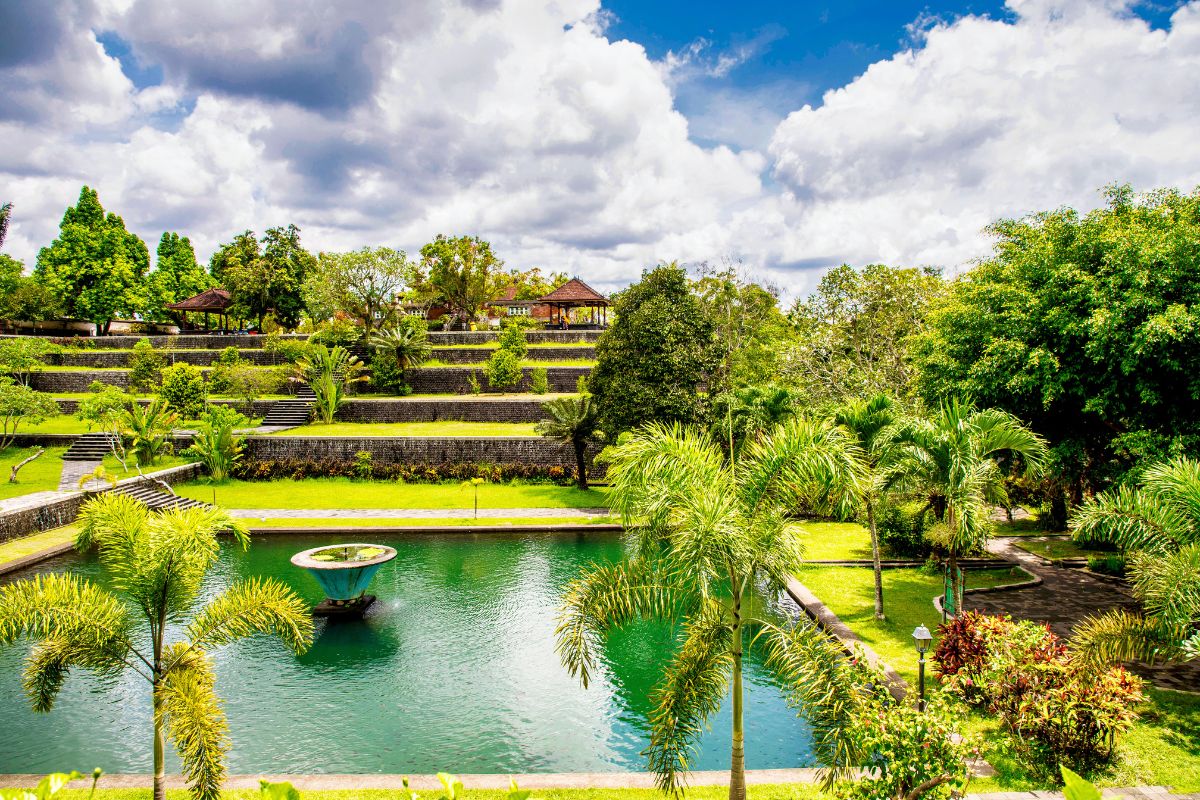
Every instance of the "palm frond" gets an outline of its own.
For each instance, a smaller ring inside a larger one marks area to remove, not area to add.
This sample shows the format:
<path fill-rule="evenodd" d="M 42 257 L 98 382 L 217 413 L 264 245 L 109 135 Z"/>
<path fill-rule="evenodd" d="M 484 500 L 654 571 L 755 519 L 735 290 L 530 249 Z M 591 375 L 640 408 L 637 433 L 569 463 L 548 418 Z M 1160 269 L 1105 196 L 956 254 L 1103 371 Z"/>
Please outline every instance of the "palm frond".
<path fill-rule="evenodd" d="M 1168 625 L 1183 627 L 1200 624 L 1200 543 L 1185 546 L 1173 553 L 1162 555 L 1141 552 L 1133 554 L 1130 560 L 1130 572 L 1132 579 L 1134 595 L 1140 600 L 1147 613 Z"/>
<path fill-rule="evenodd" d="M 1142 483 L 1145 492 L 1174 509 L 1180 518 L 1186 519 L 1188 524 L 1175 530 L 1176 541 L 1183 544 L 1200 542 L 1200 460 L 1180 458 L 1149 467 L 1143 476 Z"/>
<path fill-rule="evenodd" d="M 725 609 L 718 602 L 709 600 L 699 613 L 692 617 L 684 630 L 684 643 L 664 672 L 663 680 L 653 692 L 654 708 L 650 715 L 651 739 L 646 752 L 649 769 L 655 773 L 657 786 L 665 793 L 681 793 L 680 780 L 689 770 L 689 757 L 707 728 L 707 720 L 718 711 L 726 693 L 733 660 L 731 630 Z"/>
<path fill-rule="evenodd" d="M 1190 521 L 1178 507 L 1170 503 L 1157 502 L 1153 495 L 1130 487 L 1122 487 L 1116 490 L 1099 494 L 1082 505 L 1072 515 L 1069 526 L 1076 541 L 1109 543 L 1128 551 L 1167 552 L 1175 544 L 1186 539 Z"/>
<path fill-rule="evenodd" d="M 1076 657 L 1085 663 L 1100 665 L 1126 661 L 1165 662 L 1180 660 L 1184 655 L 1184 640 L 1188 633 L 1187 629 L 1167 625 L 1155 618 L 1131 613 L 1123 609 L 1113 609 L 1101 615 L 1087 618 L 1073 629 L 1070 648 Z"/>
<path fill-rule="evenodd" d="M 304 653 L 312 643 L 313 623 L 307 605 L 291 588 L 273 579 L 252 578 L 233 585 L 211 601 L 197 614 L 187 628 L 187 634 L 192 646 L 204 649 L 222 645 L 257 634 L 274 634 L 296 653 Z"/>
<path fill-rule="evenodd" d="M 747 448 L 745 457 L 738 464 L 739 488 L 746 508 L 757 510 L 767 503 L 778 502 L 786 505 L 802 502 L 833 514 L 850 513 L 865 476 L 862 465 L 864 454 L 846 430 L 824 421 L 817 421 L 797 416 L 780 425 Z"/>
<path fill-rule="evenodd" d="M 707 434 L 696 428 L 655 423 L 638 430 L 610 450 L 608 458 L 609 497 L 612 507 L 627 524 L 661 524 L 679 501 L 698 491 L 709 491 L 729 486 L 729 477 L 724 468 L 724 456 Z"/>
<path fill-rule="evenodd" d="M 164 656 L 175 665 L 159 683 L 157 704 L 168 735 L 180 756 L 184 773 L 196 800 L 219 800 L 226 773 L 224 757 L 229 748 L 228 726 L 220 700 L 215 691 L 215 677 L 206 655 L 201 651 L 193 650 L 185 654 L 186 644 L 173 645 Z"/>
<path fill-rule="evenodd" d="M 679 582 L 641 562 L 621 562 L 616 564 L 595 566 L 567 586 L 555 633 L 557 642 L 556 649 L 564 666 L 572 677 L 579 677 L 583 686 L 587 687 L 600 649 L 607 633 L 639 618 L 673 619 L 695 601 L 693 595 Z"/>

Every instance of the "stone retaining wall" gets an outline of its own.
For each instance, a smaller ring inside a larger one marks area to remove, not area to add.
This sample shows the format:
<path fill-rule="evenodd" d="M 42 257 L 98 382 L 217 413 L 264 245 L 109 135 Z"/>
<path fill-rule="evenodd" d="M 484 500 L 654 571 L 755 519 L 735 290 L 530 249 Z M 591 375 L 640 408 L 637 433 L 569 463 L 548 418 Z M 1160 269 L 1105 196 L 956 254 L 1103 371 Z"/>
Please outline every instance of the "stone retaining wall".
<path fill-rule="evenodd" d="M 82 370 L 80 371 L 49 371 L 36 373 L 31 376 L 29 385 L 36 390 L 52 393 L 86 393 L 90 384 L 95 381 L 125 389 L 129 384 L 129 372 L 125 370 Z"/>
<path fill-rule="evenodd" d="M 246 458 L 253 460 L 276 460 L 293 459 L 350 461 L 358 451 L 371 452 L 376 463 L 432 464 L 463 463 L 490 464 L 521 464 L 574 467 L 574 452 L 554 442 L 540 437 L 473 438 L 429 437 L 314 437 L 254 436 L 247 439 Z"/>
<path fill-rule="evenodd" d="M 337 413 L 337 420 L 348 422 L 364 422 L 383 423 L 452 421 L 525 423 L 538 421 L 544 417 L 541 400 L 506 400 L 466 396 L 462 398 L 443 398 L 424 400 L 348 400 Z"/>
<path fill-rule="evenodd" d="M 121 349 L 100 349 L 66 352 L 51 355 L 47 360 L 51 365 L 85 368 L 117 368 L 128 367 L 133 350 Z M 199 366 L 209 366 L 218 360 L 221 354 L 221 350 L 186 349 L 159 351 L 167 365 L 175 363 L 187 363 Z M 259 348 L 238 351 L 242 360 L 259 366 L 271 366 L 284 364 L 282 357 L 277 352 L 269 352 Z"/>
<path fill-rule="evenodd" d="M 131 349 L 140 339 L 147 338 L 153 347 L 162 350 L 185 349 L 209 349 L 220 350 L 233 345 L 241 349 L 262 348 L 266 337 L 257 335 L 221 335 L 199 334 L 181 334 L 176 336 L 124 336 L 84 337 L 81 342 L 87 342 L 86 346 L 101 349 Z M 303 341 L 308 339 L 308 334 L 288 334 L 281 337 L 286 340 Z"/>
<path fill-rule="evenodd" d="M 553 330 L 532 330 L 526 332 L 526 340 L 531 344 L 563 344 L 594 343 L 599 340 L 602 331 L 590 330 L 567 331 Z M 432 346 L 463 345 L 478 345 L 498 341 L 498 330 L 483 331 L 431 331 L 429 337 Z"/>
<path fill-rule="evenodd" d="M 0 542 L 68 525 L 75 521 L 79 510 L 89 496 L 81 492 L 62 493 L 56 492 L 39 492 L 27 497 L 28 502 L 22 505 L 17 502 L 20 498 L 7 501 L 8 509 L 0 512 Z M 202 473 L 203 468 L 197 464 L 189 464 L 160 471 L 152 474 L 171 485 L 193 479 Z M 129 485 L 145 479 L 138 477 L 119 481 L 118 486 Z"/>
<path fill-rule="evenodd" d="M 79 401 L 74 399 L 55 398 L 61 414 L 74 414 L 78 411 Z M 253 403 L 251 415 L 255 417 L 263 417 L 277 400 L 258 400 Z M 243 404 L 237 401 L 220 399 L 209 401 L 215 405 L 222 405 L 233 406 L 240 411 L 244 411 Z M 151 401 L 144 398 L 137 401 L 140 405 L 145 406 L 149 405 Z"/>
<path fill-rule="evenodd" d="M 483 391 L 491 391 L 482 369 L 474 369 L 459 367 L 423 367 L 410 370 L 407 378 L 415 394 L 467 394 L 471 392 L 469 378 L 473 372 Z M 546 367 L 549 392 L 575 392 L 579 376 L 590 375 L 591 367 Z M 528 392 L 531 388 L 532 368 L 524 368 L 522 378 L 518 385 L 507 389 L 512 392 Z"/>
<path fill-rule="evenodd" d="M 534 347 L 527 351 L 526 359 L 538 361 L 554 361 L 583 359 L 590 360 L 595 358 L 595 349 L 593 345 L 579 345 L 579 346 L 547 347 Z M 484 362 L 497 352 L 497 348 L 458 348 L 434 347 L 431 358 L 454 364 L 467 364 Z"/>

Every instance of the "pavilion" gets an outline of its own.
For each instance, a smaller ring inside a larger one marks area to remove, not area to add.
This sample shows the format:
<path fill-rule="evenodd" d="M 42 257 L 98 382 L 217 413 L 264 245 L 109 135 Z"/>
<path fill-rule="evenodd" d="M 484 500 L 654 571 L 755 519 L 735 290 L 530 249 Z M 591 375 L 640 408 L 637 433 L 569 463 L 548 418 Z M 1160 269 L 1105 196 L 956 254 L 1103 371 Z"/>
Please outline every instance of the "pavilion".
<path fill-rule="evenodd" d="M 578 278 L 573 278 L 547 295 L 538 299 L 535 303 L 548 305 L 551 310 L 550 328 L 558 328 L 570 323 L 571 309 L 579 309 L 588 311 L 588 322 L 576 322 L 575 327 L 588 326 L 607 327 L 607 308 L 610 304 L 609 300 Z"/>
<path fill-rule="evenodd" d="M 227 314 L 232 302 L 229 292 L 222 288 L 214 287 L 181 301 L 165 306 L 170 310 L 180 312 L 184 324 L 186 328 L 189 313 L 204 313 L 204 329 L 211 329 L 210 318 L 211 313 L 220 315 L 222 329 L 228 329 L 228 321 Z"/>

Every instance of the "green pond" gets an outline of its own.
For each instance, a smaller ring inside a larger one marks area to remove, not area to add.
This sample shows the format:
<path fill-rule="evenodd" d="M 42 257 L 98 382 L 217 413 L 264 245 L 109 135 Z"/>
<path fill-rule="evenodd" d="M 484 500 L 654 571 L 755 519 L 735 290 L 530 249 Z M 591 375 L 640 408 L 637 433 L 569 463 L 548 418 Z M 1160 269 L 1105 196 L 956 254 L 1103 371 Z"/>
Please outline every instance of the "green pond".
<path fill-rule="evenodd" d="M 674 647 L 670 628 L 642 622 L 611 637 L 600 673 L 586 691 L 565 673 L 554 650 L 555 617 L 565 585 L 589 563 L 620 558 L 621 540 L 602 534 L 486 536 L 466 533 L 454 535 L 373 536 L 370 540 L 396 548 L 398 557 L 381 568 L 370 589 L 380 598 L 363 621 L 318 621 L 314 647 L 298 658 L 270 639 L 249 640 L 215 652 L 219 693 L 225 700 L 233 744 L 228 763 L 232 773 L 505 773 L 644 770 L 651 688 Z M 0 652 L 0 773 L 30 773 L 99 767 L 113 773 L 150 772 L 149 691 L 142 678 L 131 674 L 105 683 L 82 671 L 70 676 L 52 713 L 33 714 L 20 688 L 20 661 L 28 649 L 20 644 Z M 785 702 L 759 657 L 751 652 L 745 677 L 748 768 L 813 766 L 809 728 Z M 226 546 L 203 591 L 209 597 L 237 579 L 264 574 L 285 580 L 313 605 L 323 598 L 314 578 L 288 562 L 293 553 L 320 545 L 362 540 L 352 532 L 257 537 L 247 553 Z M 727 701 L 701 744 L 695 769 L 727 769 L 730 716 Z M 104 582 L 104 573 L 94 556 L 69 555 L 37 566 L 38 571 L 70 570 Z"/>

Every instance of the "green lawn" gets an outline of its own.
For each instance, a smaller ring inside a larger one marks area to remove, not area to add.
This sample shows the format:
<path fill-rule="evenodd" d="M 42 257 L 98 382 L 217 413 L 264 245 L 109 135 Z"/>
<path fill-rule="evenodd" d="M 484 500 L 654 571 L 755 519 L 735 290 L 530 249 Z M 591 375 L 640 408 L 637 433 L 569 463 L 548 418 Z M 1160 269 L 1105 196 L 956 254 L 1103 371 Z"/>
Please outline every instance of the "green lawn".
<path fill-rule="evenodd" d="M 175 487 L 180 495 L 211 502 L 215 487 L 217 502 L 224 507 L 248 509 L 268 508 L 325 509 L 348 508 L 473 508 L 474 490 L 456 483 L 434 484 L 415 484 L 390 481 L 353 481 L 347 478 L 311 478 L 306 480 L 232 481 L 214 486 L 201 481 Z M 550 484 L 482 484 L 478 490 L 480 508 L 557 508 L 602 507 L 607 505 L 606 489 L 596 488 L 583 492 L 574 487 L 562 487 Z"/>
<path fill-rule="evenodd" d="M 1047 530 L 1046 525 L 1035 517 L 1011 522 L 1000 521 L 994 523 L 993 536 L 1004 537 L 1044 536 L 1049 533 L 1062 533 Z"/>
<path fill-rule="evenodd" d="M 804 546 L 804 558 L 808 561 L 852 560 L 871 559 L 870 537 L 867 528 L 857 523 L 815 522 L 804 522 L 797 525 L 798 534 Z"/>
<path fill-rule="evenodd" d="M 534 423 L 511 423 L 473 422 L 446 420 L 434 422 L 380 423 L 357 423 L 311 424 L 279 432 L 273 435 L 280 436 L 401 437 L 476 437 L 537 436 Z"/>
<path fill-rule="evenodd" d="M 1111 554 L 1113 551 L 1103 551 L 1089 548 L 1081 545 L 1069 539 L 1038 539 L 1027 537 L 1023 537 L 1014 544 L 1019 548 L 1026 551 L 1052 560 L 1067 558 L 1085 558 L 1096 555 Z"/>
<path fill-rule="evenodd" d="M 662 800 L 665 796 L 657 789 L 566 789 L 550 790 L 540 789 L 533 792 L 531 800 Z M 746 787 L 749 800 L 814 800 L 833 797 L 823 794 L 817 786 L 809 784 L 784 784 Z M 300 791 L 301 800 L 408 800 L 408 795 L 398 790 L 365 789 L 361 790 Z M 150 800 L 152 794 L 150 788 L 140 789 L 98 789 L 94 800 Z M 696 786 L 687 788 L 686 797 L 690 800 L 723 800 L 728 797 L 728 787 Z M 505 800 L 508 790 L 468 790 L 459 796 L 465 800 Z M 224 791 L 221 796 L 226 800 L 259 800 L 259 790 Z M 88 800 L 88 789 L 70 789 L 56 795 L 64 800 Z M 435 800 L 446 797 L 440 789 L 417 792 L 419 800 Z M 167 800 L 189 800 L 190 796 L 185 790 L 167 790 Z M 105 785 L 102 777 L 100 785 Z"/>
<path fill-rule="evenodd" d="M 73 542 L 77 534 L 77 526 L 73 525 L 42 532 L 0 543 L 0 565 L 68 542 Z"/>
<path fill-rule="evenodd" d="M 61 414 L 50 418 L 39 424 L 22 423 L 18 429 L 18 434 L 81 434 L 96 430 L 94 424 L 90 429 L 87 423 L 72 415 Z"/>
<path fill-rule="evenodd" d="M 926 625 L 932 632 L 941 620 L 931 601 L 942 589 L 941 575 L 931 575 L 918 568 L 891 569 L 883 571 L 884 607 L 886 618 L 882 623 L 873 617 L 873 571 L 868 567 L 801 566 L 794 574 L 889 664 L 907 680 L 915 682 L 917 675 L 917 658 L 913 645 L 912 632 L 919 625 Z M 967 587 L 995 586 L 1027 580 L 1029 576 L 1016 568 L 967 572 Z"/>
<path fill-rule="evenodd" d="M 37 451 L 36 447 L 22 448 L 7 448 L 0 451 L 0 499 L 6 499 L 36 492 L 57 490 L 63 467 L 62 455 L 67 451 L 65 447 L 47 448 L 43 455 L 22 467 L 17 476 L 18 483 L 9 483 L 8 478 L 12 466 Z M 104 461 L 105 470 L 121 478 L 136 476 L 137 472 L 132 466 L 130 471 L 124 472 L 116 458 L 110 455 Z M 143 468 L 144 473 L 186 463 L 185 459 L 164 455 L 154 467 Z"/>
<path fill-rule="evenodd" d="M 525 359 L 521 361 L 521 366 L 526 368 L 541 367 L 592 367 L 597 362 L 593 359 L 569 359 L 547 360 L 535 360 Z M 420 367 L 442 367 L 468 369 L 480 369 L 484 368 L 484 362 L 464 363 L 449 363 L 436 359 L 432 359 L 422 363 Z"/>
<path fill-rule="evenodd" d="M 353 528 L 374 527 L 499 526 L 534 525 L 586 525 L 609 524 L 619 522 L 619 518 L 608 516 L 587 518 L 577 517 L 484 518 L 465 517 L 441 519 L 419 518 L 324 519 L 320 518 L 242 518 L 247 526 L 255 529 L 274 528 Z"/>

